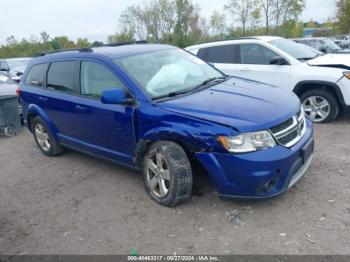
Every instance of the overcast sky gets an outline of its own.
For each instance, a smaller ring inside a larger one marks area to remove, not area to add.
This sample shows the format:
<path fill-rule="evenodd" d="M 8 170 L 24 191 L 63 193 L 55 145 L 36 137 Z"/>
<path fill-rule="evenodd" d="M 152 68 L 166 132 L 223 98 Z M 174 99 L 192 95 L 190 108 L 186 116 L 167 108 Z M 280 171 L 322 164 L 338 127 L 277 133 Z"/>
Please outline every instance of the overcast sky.
<path fill-rule="evenodd" d="M 67 35 L 74 40 L 79 37 L 86 37 L 93 41 L 97 40 L 106 41 L 107 36 L 115 32 L 117 28 L 117 23 L 120 13 L 128 6 L 134 4 L 142 4 L 145 0 L 40 0 L 0 0 L 0 22 L 1 26 L 0 33 L 0 44 L 4 44 L 8 36 L 13 35 L 18 39 L 24 38 L 29 38 L 31 34 L 39 35 L 41 31 L 46 31 L 51 36 Z M 328 17 L 333 17 L 335 13 L 335 0 L 307 0 L 307 5 L 303 15 L 303 20 L 307 21 L 311 19 L 322 22 L 326 21 Z M 214 9 L 222 11 L 223 7 L 227 0 L 195 0 L 201 7 L 203 15 L 208 16 Z"/>

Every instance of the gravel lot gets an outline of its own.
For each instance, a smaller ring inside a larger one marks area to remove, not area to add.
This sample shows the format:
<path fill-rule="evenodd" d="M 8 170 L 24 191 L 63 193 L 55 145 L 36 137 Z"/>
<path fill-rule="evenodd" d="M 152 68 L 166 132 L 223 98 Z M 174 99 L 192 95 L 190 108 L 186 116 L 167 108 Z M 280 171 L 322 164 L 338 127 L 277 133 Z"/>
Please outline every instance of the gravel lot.
<path fill-rule="evenodd" d="M 145 193 L 142 178 L 137 172 L 126 169 L 114 164 L 75 152 L 69 151 L 60 157 L 49 158 L 41 154 L 37 148 L 30 133 L 24 127 L 20 135 L 11 139 L 0 137 L 0 254 L 129 254 L 133 248 L 141 254 L 319 254 L 350 254 L 350 116 L 342 117 L 333 124 L 315 126 L 316 146 L 316 154 L 310 170 L 304 178 L 287 193 L 277 198 L 265 201 L 222 201 L 216 196 L 215 191 L 207 178 L 203 178 L 204 196 L 198 197 L 175 209 L 162 207 L 152 201 Z"/>

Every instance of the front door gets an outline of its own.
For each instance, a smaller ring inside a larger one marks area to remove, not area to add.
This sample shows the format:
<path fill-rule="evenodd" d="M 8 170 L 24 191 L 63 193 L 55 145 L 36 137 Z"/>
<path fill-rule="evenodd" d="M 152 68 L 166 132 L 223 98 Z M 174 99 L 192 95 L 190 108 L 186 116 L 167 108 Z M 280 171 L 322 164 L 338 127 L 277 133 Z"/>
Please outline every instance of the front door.
<path fill-rule="evenodd" d="M 103 104 L 100 99 L 102 90 L 114 88 L 121 88 L 128 94 L 128 89 L 119 79 L 108 65 L 96 60 L 90 59 L 81 61 L 80 72 L 80 96 L 75 105 L 75 121 L 74 125 L 79 135 L 79 139 L 90 147 L 92 151 L 98 151 L 108 157 L 112 157 L 122 161 L 132 163 L 132 158 L 135 147 L 135 141 L 133 125 L 133 119 L 134 107 L 130 105 L 108 104 Z"/>
<path fill-rule="evenodd" d="M 259 44 L 240 44 L 240 62 L 236 68 L 236 74 L 237 76 L 253 80 L 288 89 L 290 80 L 291 70 L 291 65 L 278 65 L 270 64 L 272 59 L 280 57 L 278 54 L 266 47 Z"/>

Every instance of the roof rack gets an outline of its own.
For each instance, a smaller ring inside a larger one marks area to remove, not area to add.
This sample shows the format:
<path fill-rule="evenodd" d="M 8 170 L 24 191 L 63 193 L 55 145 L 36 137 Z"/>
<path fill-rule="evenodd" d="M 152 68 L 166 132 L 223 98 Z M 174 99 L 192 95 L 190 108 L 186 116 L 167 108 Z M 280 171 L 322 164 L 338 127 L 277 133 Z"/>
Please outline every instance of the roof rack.
<path fill-rule="evenodd" d="M 38 53 L 38 54 L 34 56 L 36 57 L 45 56 L 45 55 L 58 53 L 65 52 L 73 51 L 84 52 L 93 52 L 93 49 L 89 48 L 69 48 L 67 49 L 62 49 L 56 50 L 45 52 Z"/>
<path fill-rule="evenodd" d="M 138 41 L 121 42 L 118 42 L 101 45 L 104 46 L 120 46 L 124 45 L 139 44 L 146 44 L 149 42 L 145 40 L 140 40 Z"/>
<path fill-rule="evenodd" d="M 74 51 L 91 53 L 93 51 L 92 47 L 85 48 L 74 48 L 62 49 L 45 52 L 38 53 L 35 57 L 45 56 L 46 55 L 59 53 L 64 52 Z M 149 42 L 145 40 L 141 40 L 139 41 L 121 42 L 120 42 L 105 44 L 97 47 L 110 46 L 118 46 L 136 44 L 146 44 Z"/>

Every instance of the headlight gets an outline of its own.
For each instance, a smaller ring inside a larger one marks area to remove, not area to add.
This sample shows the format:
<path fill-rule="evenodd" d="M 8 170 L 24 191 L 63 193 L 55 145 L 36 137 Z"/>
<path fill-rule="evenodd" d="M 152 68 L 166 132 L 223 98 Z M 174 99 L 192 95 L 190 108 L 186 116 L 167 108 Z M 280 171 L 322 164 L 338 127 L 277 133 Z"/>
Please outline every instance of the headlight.
<path fill-rule="evenodd" d="M 219 142 L 223 145 L 225 149 L 232 153 L 244 153 L 258 151 L 262 150 L 276 146 L 276 144 L 270 133 L 267 131 L 262 131 L 260 132 L 246 133 L 236 136 L 231 137 L 221 136 L 218 137 Z"/>
<path fill-rule="evenodd" d="M 343 75 L 348 79 L 350 79 L 350 72 L 348 71 L 349 72 L 344 72 Z"/>

